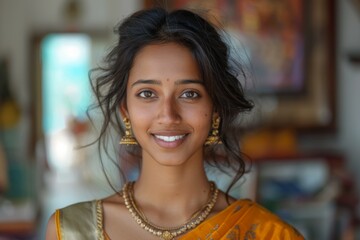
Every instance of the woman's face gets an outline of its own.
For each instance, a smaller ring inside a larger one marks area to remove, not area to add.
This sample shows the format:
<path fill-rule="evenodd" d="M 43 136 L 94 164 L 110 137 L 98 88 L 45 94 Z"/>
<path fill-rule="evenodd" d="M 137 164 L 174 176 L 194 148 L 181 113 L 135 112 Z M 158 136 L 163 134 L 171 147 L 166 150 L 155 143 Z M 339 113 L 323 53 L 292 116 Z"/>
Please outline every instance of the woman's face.
<path fill-rule="evenodd" d="M 203 160 L 203 147 L 211 126 L 213 111 L 213 105 L 203 83 L 197 62 L 188 48 L 174 43 L 148 45 L 141 49 L 134 59 L 133 67 L 130 71 L 127 87 L 126 106 L 122 106 L 122 114 L 130 119 L 133 133 L 142 148 L 143 160 L 151 159 L 162 165 L 172 166 L 184 164 L 191 159 Z"/>

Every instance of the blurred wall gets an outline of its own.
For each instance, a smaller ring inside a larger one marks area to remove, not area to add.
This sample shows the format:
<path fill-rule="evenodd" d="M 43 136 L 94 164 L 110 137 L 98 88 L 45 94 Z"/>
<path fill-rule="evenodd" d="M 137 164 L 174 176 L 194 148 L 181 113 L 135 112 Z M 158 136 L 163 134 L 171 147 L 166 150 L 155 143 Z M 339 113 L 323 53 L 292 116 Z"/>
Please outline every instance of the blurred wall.
<path fill-rule="evenodd" d="M 337 59 L 338 73 L 337 79 L 338 83 L 338 110 L 339 132 L 338 143 L 347 156 L 348 162 L 348 167 L 357 178 L 357 187 L 359 195 L 360 193 L 360 176 L 358 173 L 360 169 L 360 149 L 359 145 L 360 141 L 360 96 L 359 92 L 360 88 L 360 63 L 354 64 L 348 60 L 348 54 L 351 52 L 356 52 L 360 54 L 360 8 L 355 9 L 353 5 L 350 4 L 351 1 L 339 0 L 338 9 L 338 26 L 337 30 L 338 34 L 338 55 Z"/>
<path fill-rule="evenodd" d="M 360 113 L 359 109 L 360 97 L 360 66 L 352 64 L 348 61 L 346 54 L 353 50 L 360 52 L 360 12 L 357 12 L 351 4 L 351 0 L 337 0 L 337 58 L 338 130 L 338 134 L 327 136 L 312 136 L 300 138 L 302 149 L 333 149 L 343 151 L 346 155 L 348 162 L 348 167 L 356 174 L 356 169 L 360 169 L 360 125 Z M 21 146 L 25 153 L 29 131 L 30 111 L 29 107 L 30 101 L 29 87 L 32 83 L 29 75 L 30 71 L 28 62 L 29 58 L 29 38 L 32 32 L 46 30 L 66 30 L 62 14 L 65 0 L 0 0 L 0 56 L 8 56 L 10 60 L 10 71 L 11 87 L 21 107 L 24 118 L 21 123 L 22 139 Z M 104 1 L 92 0 L 82 1 L 84 9 L 77 25 L 79 29 L 103 29 L 111 32 L 113 26 L 122 18 L 142 6 L 142 0 L 108 0 Z M 360 175 L 356 175 L 357 185 L 360 193 Z"/>
<path fill-rule="evenodd" d="M 19 143 L 23 153 L 26 155 L 30 131 L 30 118 L 31 114 L 30 103 L 31 94 L 29 90 L 34 83 L 30 76 L 31 72 L 29 61 L 30 45 L 30 38 L 34 32 L 55 31 L 64 31 L 68 30 L 69 26 L 64 19 L 64 6 L 67 0 L 32 0 L 28 1 L 18 0 L 0 0 L 0 57 L 8 57 L 10 70 L 9 76 L 11 89 L 22 110 L 22 119 L 20 125 L 20 129 L 22 137 Z M 142 0 L 108 0 L 104 1 L 92 0 L 80 0 L 82 8 L 81 12 L 76 24 L 78 30 L 86 29 L 87 30 L 106 31 L 110 33 L 117 22 L 132 12 L 140 8 L 142 4 Z M 26 159 L 27 156 L 22 156 Z"/>
<path fill-rule="evenodd" d="M 336 51 L 337 57 L 336 62 L 337 70 L 337 113 L 338 129 L 337 133 L 333 135 L 313 136 L 303 137 L 300 141 L 302 149 L 323 149 L 338 150 L 345 154 L 347 162 L 347 167 L 356 180 L 357 185 L 358 195 L 360 198 L 360 176 L 358 172 L 360 169 L 360 149 L 359 145 L 360 141 L 360 96 L 359 92 L 360 88 L 360 64 L 351 63 L 348 58 L 349 52 L 356 52 L 360 55 L 360 10 L 355 8 L 351 0 L 337 0 L 337 5 L 336 9 L 337 13 L 337 36 L 336 41 L 337 47 Z"/>

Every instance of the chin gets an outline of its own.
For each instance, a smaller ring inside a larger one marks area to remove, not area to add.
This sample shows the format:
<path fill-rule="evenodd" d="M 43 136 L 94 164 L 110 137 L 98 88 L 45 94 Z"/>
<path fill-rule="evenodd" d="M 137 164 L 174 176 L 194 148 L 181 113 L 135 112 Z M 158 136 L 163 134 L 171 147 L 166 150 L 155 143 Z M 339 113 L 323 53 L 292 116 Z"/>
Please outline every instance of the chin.
<path fill-rule="evenodd" d="M 195 160 L 193 159 L 201 159 L 202 161 L 202 157 L 200 158 L 194 158 L 194 155 L 184 155 L 177 153 L 170 153 L 158 154 L 159 153 L 156 154 L 150 155 L 153 160 L 153 161 L 162 166 L 174 167 L 177 166 L 183 166 L 189 164 L 194 163 Z"/>
<path fill-rule="evenodd" d="M 164 157 L 166 158 L 156 158 L 155 161 L 157 163 L 160 165 L 165 166 L 171 167 L 180 166 L 184 165 L 188 160 L 189 159 L 178 158 L 174 159 L 176 158 Z"/>

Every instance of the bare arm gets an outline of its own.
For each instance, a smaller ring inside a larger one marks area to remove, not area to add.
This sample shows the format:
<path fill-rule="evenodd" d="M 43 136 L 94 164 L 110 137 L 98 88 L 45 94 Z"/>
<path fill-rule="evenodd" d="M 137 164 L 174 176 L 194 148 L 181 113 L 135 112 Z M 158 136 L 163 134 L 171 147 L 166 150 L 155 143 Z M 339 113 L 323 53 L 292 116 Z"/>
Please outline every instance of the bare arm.
<path fill-rule="evenodd" d="M 58 240 L 57 235 L 55 219 L 55 214 L 53 214 L 50 218 L 48 222 L 46 233 L 46 240 Z"/>

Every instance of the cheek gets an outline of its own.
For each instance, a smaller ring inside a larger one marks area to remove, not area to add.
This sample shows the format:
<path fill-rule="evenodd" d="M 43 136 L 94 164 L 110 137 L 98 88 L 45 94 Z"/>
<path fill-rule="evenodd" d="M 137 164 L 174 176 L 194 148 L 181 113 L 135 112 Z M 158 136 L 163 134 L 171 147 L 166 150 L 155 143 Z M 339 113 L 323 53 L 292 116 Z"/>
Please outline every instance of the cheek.
<path fill-rule="evenodd" d="M 144 111 L 146 110 L 142 111 L 142 110 L 138 108 L 132 109 L 129 108 L 129 116 L 133 127 L 138 127 L 146 125 L 152 117 L 149 113 L 150 112 Z"/>
<path fill-rule="evenodd" d="M 131 121 L 132 133 L 139 143 L 142 143 L 142 139 L 144 138 L 144 134 L 146 134 L 148 129 L 149 129 L 149 121 L 145 118 L 142 116 L 136 115 L 136 116 L 131 118 L 131 116 L 130 115 Z"/>
<path fill-rule="evenodd" d="M 205 112 L 200 114 L 196 116 L 198 116 L 195 124 L 196 124 L 197 128 L 201 132 L 202 132 L 205 137 L 205 135 L 207 136 L 211 128 L 211 113 Z M 195 119 L 195 115 L 193 115 L 192 118 Z"/>
<path fill-rule="evenodd" d="M 143 109 L 138 107 L 133 104 L 128 104 L 128 113 L 131 123 L 132 130 L 133 134 L 137 137 L 139 137 L 139 133 L 138 135 L 137 133 L 143 132 L 150 120 L 151 116 L 148 111 L 145 110 L 147 109 Z"/>
<path fill-rule="evenodd" d="M 139 101 L 133 96 L 127 96 L 127 109 L 131 122 L 139 122 L 137 121 L 141 122 L 141 118 L 142 119 L 146 118 L 149 114 L 148 108 L 144 107 L 144 104 L 139 103 Z"/>

